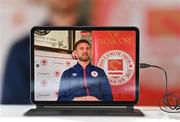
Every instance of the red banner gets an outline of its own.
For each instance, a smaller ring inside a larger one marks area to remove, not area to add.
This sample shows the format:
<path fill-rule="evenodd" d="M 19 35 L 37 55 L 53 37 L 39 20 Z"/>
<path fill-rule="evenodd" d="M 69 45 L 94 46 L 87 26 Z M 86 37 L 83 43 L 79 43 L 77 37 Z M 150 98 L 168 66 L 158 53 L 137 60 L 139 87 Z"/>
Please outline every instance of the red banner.
<path fill-rule="evenodd" d="M 108 78 L 112 88 L 113 98 L 114 101 L 134 101 L 135 99 L 135 59 L 136 55 L 135 53 L 136 49 L 136 45 L 135 41 L 136 39 L 136 35 L 135 31 L 93 31 L 92 34 L 92 54 L 93 64 L 103 69 L 104 69 L 105 72 Z"/>

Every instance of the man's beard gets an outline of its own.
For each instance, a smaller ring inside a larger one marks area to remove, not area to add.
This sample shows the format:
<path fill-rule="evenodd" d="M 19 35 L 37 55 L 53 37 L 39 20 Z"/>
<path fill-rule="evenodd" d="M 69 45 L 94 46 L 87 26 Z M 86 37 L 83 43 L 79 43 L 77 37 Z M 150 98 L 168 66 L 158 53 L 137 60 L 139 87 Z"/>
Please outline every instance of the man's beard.
<path fill-rule="evenodd" d="M 85 54 L 83 54 L 83 55 L 78 57 L 79 60 L 85 62 L 90 60 L 90 56 L 89 56 Z"/>

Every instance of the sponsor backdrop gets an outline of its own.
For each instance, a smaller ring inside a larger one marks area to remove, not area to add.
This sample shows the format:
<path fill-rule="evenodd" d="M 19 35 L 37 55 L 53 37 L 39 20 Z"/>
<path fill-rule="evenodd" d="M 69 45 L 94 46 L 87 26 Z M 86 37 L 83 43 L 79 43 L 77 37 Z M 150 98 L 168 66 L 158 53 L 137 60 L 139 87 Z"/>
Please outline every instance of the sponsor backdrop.
<path fill-rule="evenodd" d="M 135 100 L 135 69 L 134 71 L 135 63 L 135 34 L 137 34 L 133 31 L 93 31 L 92 34 L 93 59 L 93 63 L 97 66 L 105 70 L 105 72 L 107 75 L 110 83 L 112 87 L 113 99 L 115 101 L 131 101 Z"/>
<path fill-rule="evenodd" d="M 76 60 L 72 60 L 72 58 L 70 54 L 65 54 L 49 52 L 41 51 L 36 51 L 35 54 L 35 61 L 34 65 L 35 73 L 35 95 L 35 100 L 40 101 L 56 101 L 58 96 L 59 85 L 61 76 L 64 71 L 65 70 L 71 67 L 75 64 L 76 64 Z"/>

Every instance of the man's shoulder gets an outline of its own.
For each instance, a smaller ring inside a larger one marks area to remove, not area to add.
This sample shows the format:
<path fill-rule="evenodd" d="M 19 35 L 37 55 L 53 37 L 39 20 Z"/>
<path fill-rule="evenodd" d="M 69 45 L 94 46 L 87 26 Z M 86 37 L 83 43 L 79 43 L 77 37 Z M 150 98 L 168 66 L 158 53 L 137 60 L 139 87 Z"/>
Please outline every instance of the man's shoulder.
<path fill-rule="evenodd" d="M 73 67 L 71 67 L 67 69 L 62 73 L 64 74 L 68 74 L 74 71 Z"/>
<path fill-rule="evenodd" d="M 23 53 L 26 49 L 27 51 L 30 46 L 30 38 L 28 35 L 16 41 L 12 46 L 11 50 L 12 52 L 16 51 L 20 53 Z"/>

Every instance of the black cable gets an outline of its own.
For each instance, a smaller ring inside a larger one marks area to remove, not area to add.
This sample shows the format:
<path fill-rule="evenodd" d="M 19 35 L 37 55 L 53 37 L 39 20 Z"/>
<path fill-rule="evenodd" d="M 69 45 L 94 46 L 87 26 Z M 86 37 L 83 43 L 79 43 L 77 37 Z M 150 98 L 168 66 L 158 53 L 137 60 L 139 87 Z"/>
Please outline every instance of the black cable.
<path fill-rule="evenodd" d="M 179 113 L 180 111 L 177 110 L 180 110 L 180 98 L 178 98 L 171 93 L 168 93 L 168 81 L 167 74 L 166 70 L 161 67 L 154 65 L 144 63 L 140 63 L 140 68 L 145 68 L 154 67 L 159 69 L 163 71 L 165 75 L 165 94 L 160 102 L 159 106 L 162 111 L 170 113 Z M 171 105 L 169 100 L 168 97 L 173 97 L 171 98 L 175 99 L 176 102 L 175 105 Z M 161 101 L 164 105 L 168 106 L 167 107 L 163 106 L 161 106 Z M 169 111 L 166 109 L 169 109 L 173 111 Z"/>

